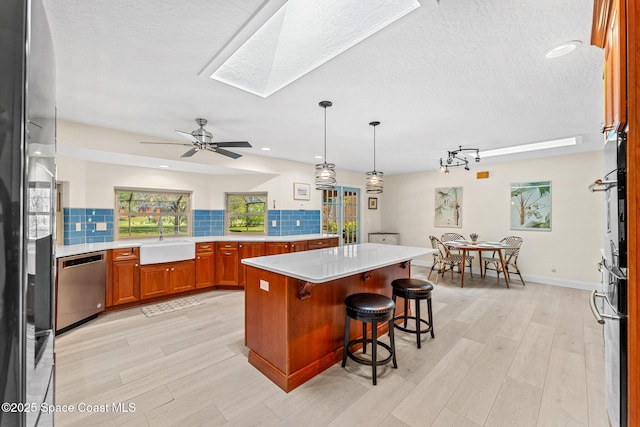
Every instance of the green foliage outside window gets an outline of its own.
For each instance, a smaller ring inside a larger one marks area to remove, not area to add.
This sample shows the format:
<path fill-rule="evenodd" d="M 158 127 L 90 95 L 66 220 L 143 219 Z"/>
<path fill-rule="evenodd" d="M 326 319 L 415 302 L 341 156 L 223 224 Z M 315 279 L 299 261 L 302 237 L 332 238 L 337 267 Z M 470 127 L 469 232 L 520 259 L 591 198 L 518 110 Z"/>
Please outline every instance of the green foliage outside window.
<path fill-rule="evenodd" d="M 266 217 L 267 193 L 243 193 L 241 194 L 227 194 L 227 217 L 228 231 L 234 233 L 257 233 L 264 234 Z"/>
<path fill-rule="evenodd" d="M 181 236 L 190 236 L 189 221 L 191 214 L 189 193 L 157 192 L 142 192 L 116 189 L 116 200 L 118 216 L 118 238 L 143 237 L 158 237 L 161 233 L 166 236 L 176 235 Z"/>

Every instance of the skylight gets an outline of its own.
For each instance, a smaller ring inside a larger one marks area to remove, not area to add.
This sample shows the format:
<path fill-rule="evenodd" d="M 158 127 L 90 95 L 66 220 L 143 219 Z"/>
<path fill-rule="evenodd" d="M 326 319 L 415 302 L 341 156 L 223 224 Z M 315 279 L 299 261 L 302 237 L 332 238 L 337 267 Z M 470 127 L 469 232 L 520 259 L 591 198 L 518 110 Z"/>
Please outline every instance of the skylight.
<path fill-rule="evenodd" d="M 333 0 L 289 0 L 210 76 L 211 78 L 265 98 L 301 77 L 420 6 L 418 0 L 396 0 L 392 1 L 358 0 L 337 1 Z"/>
<path fill-rule="evenodd" d="M 578 137 L 569 137 L 571 138 L 566 138 L 535 143 L 501 148 L 492 150 L 480 151 L 479 155 L 481 159 L 488 157 L 534 151 L 555 148 L 574 145 L 578 144 Z"/>

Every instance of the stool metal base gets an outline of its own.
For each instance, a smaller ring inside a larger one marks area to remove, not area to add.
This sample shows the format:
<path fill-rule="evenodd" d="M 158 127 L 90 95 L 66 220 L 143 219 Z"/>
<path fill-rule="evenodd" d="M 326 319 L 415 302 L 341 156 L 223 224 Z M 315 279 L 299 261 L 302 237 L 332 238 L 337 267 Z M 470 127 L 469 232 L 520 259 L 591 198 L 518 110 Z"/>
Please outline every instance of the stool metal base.
<path fill-rule="evenodd" d="M 435 339 L 433 324 L 431 300 L 430 294 L 428 298 L 412 298 L 415 302 L 416 312 L 416 316 L 408 316 L 408 301 L 410 297 L 404 296 L 404 315 L 394 317 L 393 322 L 395 328 L 405 332 L 416 333 L 417 347 L 421 349 L 421 334 L 430 333 L 431 337 Z M 428 311 L 428 320 L 422 319 L 420 316 L 420 299 L 426 299 Z M 408 320 L 413 320 L 416 322 L 415 329 L 411 329 L 407 327 Z M 402 320 L 404 324 L 403 326 L 396 324 L 397 320 Z M 428 326 L 424 329 L 419 329 L 422 323 Z M 392 296 L 394 303 L 396 302 L 396 296 L 395 292 Z"/>

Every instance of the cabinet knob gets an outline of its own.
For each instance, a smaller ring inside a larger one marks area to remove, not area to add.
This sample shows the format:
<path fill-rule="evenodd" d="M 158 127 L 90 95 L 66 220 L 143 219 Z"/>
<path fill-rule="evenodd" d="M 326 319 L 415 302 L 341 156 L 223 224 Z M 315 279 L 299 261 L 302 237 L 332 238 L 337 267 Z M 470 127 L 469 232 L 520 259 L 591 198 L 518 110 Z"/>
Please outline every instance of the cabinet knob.
<path fill-rule="evenodd" d="M 198 256 L 197 259 L 200 259 L 200 256 Z"/>
<path fill-rule="evenodd" d="M 240 243 L 239 247 L 243 247 L 242 243 L 241 245 Z"/>
<path fill-rule="evenodd" d="M 285 245 L 285 248 L 288 248 L 288 245 Z"/>
<path fill-rule="evenodd" d="M 175 269 L 176 268 L 171 268 L 171 271 L 174 271 Z"/>
<path fill-rule="evenodd" d="M 140 265 L 136 264 L 135 263 L 134 267 L 138 267 Z"/>
<path fill-rule="evenodd" d="M 124 256 L 128 256 L 132 253 L 128 252 L 127 253 L 123 253 L 120 255 Z"/>
<path fill-rule="evenodd" d="M 169 269 L 169 268 L 167 268 L 166 270 L 168 273 Z"/>
<path fill-rule="evenodd" d="M 232 252 L 224 252 L 224 255 L 228 255 L 227 256 L 232 254 L 230 253 Z"/>

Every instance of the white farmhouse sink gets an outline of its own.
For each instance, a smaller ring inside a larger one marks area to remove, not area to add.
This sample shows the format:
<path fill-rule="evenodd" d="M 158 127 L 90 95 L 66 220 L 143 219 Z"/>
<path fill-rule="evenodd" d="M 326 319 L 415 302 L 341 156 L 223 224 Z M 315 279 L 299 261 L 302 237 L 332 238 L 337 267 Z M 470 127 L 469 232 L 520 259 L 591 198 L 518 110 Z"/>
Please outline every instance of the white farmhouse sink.
<path fill-rule="evenodd" d="M 161 241 L 142 242 L 140 248 L 140 265 L 186 260 L 195 258 L 195 245 L 193 241 L 185 240 L 180 240 L 169 239 Z"/>

